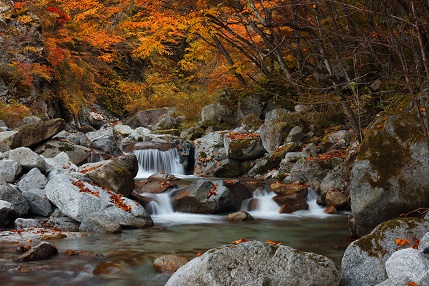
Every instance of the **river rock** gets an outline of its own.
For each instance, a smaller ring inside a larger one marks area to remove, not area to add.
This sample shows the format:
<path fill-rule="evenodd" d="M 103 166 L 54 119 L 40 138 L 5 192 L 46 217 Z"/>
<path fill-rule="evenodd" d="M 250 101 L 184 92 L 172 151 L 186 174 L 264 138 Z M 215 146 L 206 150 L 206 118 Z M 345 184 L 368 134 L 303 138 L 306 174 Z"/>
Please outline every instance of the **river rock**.
<path fill-rule="evenodd" d="M 263 146 L 267 152 L 271 153 L 277 150 L 280 146 L 284 145 L 286 137 L 290 131 L 293 127 L 290 123 L 286 122 L 266 122 L 260 126 L 259 131 Z"/>
<path fill-rule="evenodd" d="M 42 189 L 37 189 L 31 188 L 29 189 L 22 192 L 22 193 L 29 205 L 30 209 L 30 213 L 43 216 L 46 217 L 50 216 L 54 210 L 54 207 L 46 197 L 46 191 Z"/>
<path fill-rule="evenodd" d="M 194 175 L 198 176 L 207 177 L 213 177 L 215 172 L 219 169 L 220 162 L 227 158 L 224 146 L 224 138 L 225 132 L 223 131 L 209 133 L 203 137 L 194 141 L 195 149 L 195 158 Z"/>
<path fill-rule="evenodd" d="M 291 184 L 286 184 L 278 182 L 276 182 L 270 185 L 270 189 L 277 195 L 289 195 L 298 194 L 303 197 L 306 198 L 308 194 L 308 188 L 305 186 L 301 184 L 289 183 Z"/>
<path fill-rule="evenodd" d="M 176 272 L 179 268 L 185 265 L 189 260 L 188 258 L 182 256 L 170 255 L 163 255 L 155 260 L 153 264 L 154 269 L 158 272 L 163 273 L 165 273 L 171 275 Z"/>
<path fill-rule="evenodd" d="M 200 285 L 198 286 L 211 285 L 237 285 L 260 286 L 264 285 L 268 286 L 273 285 L 309 285 L 328 286 L 340 285 L 341 274 L 331 259 L 317 254 L 298 251 L 288 246 L 274 245 L 257 241 L 252 241 L 233 245 L 227 245 L 214 249 L 208 251 L 201 256 L 193 259 L 175 273 L 167 282 L 165 286 Z"/>
<path fill-rule="evenodd" d="M 13 136 L 13 140 L 9 146 L 12 149 L 19 147 L 28 147 L 36 145 L 50 138 L 61 131 L 65 128 L 65 121 L 59 118 L 54 120 L 41 121 L 37 123 L 32 124 L 24 125 L 14 130 L 18 132 Z"/>
<path fill-rule="evenodd" d="M 2 180 L 8 183 L 13 183 L 17 179 L 20 174 L 22 170 L 22 166 L 17 162 L 14 160 L 9 160 L 5 159 L 7 160 L 0 160 L 0 180 Z"/>
<path fill-rule="evenodd" d="M 406 112 L 398 115 L 390 116 L 384 121 L 377 122 L 368 132 L 357 153 L 357 158 L 352 169 L 350 190 L 351 200 L 351 210 L 356 223 L 354 229 L 355 233 L 360 234 L 368 233 L 379 223 L 415 209 L 429 205 L 429 177 L 427 173 L 429 166 L 429 157 L 427 145 L 420 129 L 420 123 L 416 114 L 411 112 Z"/>
<path fill-rule="evenodd" d="M 17 186 L 21 192 L 36 188 L 43 189 L 46 185 L 48 181 L 48 179 L 43 175 L 39 169 L 35 168 L 33 168 L 18 181 Z"/>
<path fill-rule="evenodd" d="M 210 214 L 234 211 L 239 210 L 242 201 L 252 196 L 249 190 L 238 182 L 231 182 L 198 180 L 192 183 L 190 186 L 180 190 L 173 194 L 172 199 L 173 209 L 180 212 L 199 213 Z"/>
<path fill-rule="evenodd" d="M 41 171 L 45 171 L 48 170 L 49 166 L 48 165 L 45 161 L 43 157 L 37 154 L 30 149 L 26 147 L 20 147 L 9 151 L 9 159 L 17 161 L 25 170 L 29 170 L 33 168 L 37 168 L 41 170 Z"/>
<path fill-rule="evenodd" d="M 382 282 L 388 278 L 385 269 L 385 263 L 393 253 L 400 249 L 411 247 L 407 244 L 402 247 L 396 244 L 396 239 L 406 239 L 413 244 L 413 237 L 420 239 L 429 231 L 429 220 L 413 218 L 405 218 L 403 219 L 396 219 L 383 223 L 378 226 L 369 234 L 364 236 L 359 239 L 352 242 L 347 248 L 345 252 L 341 263 L 342 267 L 343 279 L 347 286 L 376 285 Z"/>
<path fill-rule="evenodd" d="M 46 186 L 46 192 L 47 198 L 59 208 L 61 212 L 75 220 L 82 222 L 86 218 L 94 212 L 99 212 L 103 211 L 107 215 L 114 221 L 118 222 L 122 227 L 141 228 L 154 225 L 152 220 L 141 205 L 136 202 L 126 198 L 119 194 L 109 192 L 99 187 L 73 178 L 67 175 L 58 175 L 51 179 Z"/>
<path fill-rule="evenodd" d="M 262 157 L 266 152 L 265 148 L 263 147 L 261 139 L 259 134 L 251 133 L 246 133 L 232 132 L 224 136 L 224 142 L 225 150 L 228 159 L 239 160 L 239 161 L 254 160 Z"/>
<path fill-rule="evenodd" d="M 136 187 L 133 193 L 141 194 L 148 193 L 156 194 L 163 193 L 173 188 L 177 187 L 177 185 L 168 181 L 141 181 L 137 183 L 136 182 Z"/>
<path fill-rule="evenodd" d="M 393 253 L 385 263 L 388 280 L 383 283 L 391 283 L 389 285 L 395 286 L 398 285 L 407 285 L 407 282 L 414 282 L 418 285 L 426 285 L 429 271 L 429 260 L 427 255 L 415 249 L 409 248 L 399 250 Z"/>
<path fill-rule="evenodd" d="M 296 211 L 303 210 L 308 210 L 309 206 L 306 200 L 306 194 L 305 196 L 301 194 L 297 193 L 294 193 L 296 194 L 276 196 L 272 199 L 280 206 L 279 213 L 292 213 Z"/>
<path fill-rule="evenodd" d="M 21 262 L 22 261 L 32 261 L 45 260 L 50 258 L 58 254 L 58 249 L 54 246 L 47 242 L 41 242 L 41 243 L 34 247 L 33 247 L 29 250 L 15 259 L 15 261 Z"/>
<path fill-rule="evenodd" d="M 233 213 L 227 215 L 227 220 L 230 221 L 252 221 L 255 219 L 246 211 L 242 211 Z"/>
<path fill-rule="evenodd" d="M 118 233 L 122 232 L 122 228 L 120 224 L 116 221 L 112 220 L 106 213 L 102 212 L 92 212 L 91 215 L 83 219 L 79 229 L 80 232 L 99 233 Z"/>
<path fill-rule="evenodd" d="M 127 197 L 131 194 L 134 189 L 134 178 L 130 172 L 124 167 L 120 164 L 113 160 L 96 163 L 92 163 L 86 164 L 79 169 L 80 172 L 85 173 L 87 177 L 91 179 L 93 182 L 102 187 L 123 195 Z"/>
<path fill-rule="evenodd" d="M 241 161 L 229 159 L 226 159 L 219 162 L 216 162 L 216 168 L 213 174 L 214 177 L 225 178 L 236 178 L 241 176 L 245 174 L 251 169 L 253 165 L 252 161 Z"/>
<path fill-rule="evenodd" d="M 77 165 L 82 163 L 86 161 L 90 157 L 91 153 L 91 149 L 86 147 L 70 143 L 70 142 L 59 140 L 49 140 L 49 141 L 39 146 L 35 150 L 35 152 L 42 155 L 46 158 L 52 158 L 58 155 L 59 153 L 64 152 L 68 155 L 69 158 L 72 163 Z"/>
<path fill-rule="evenodd" d="M 118 124 L 113 127 L 113 133 L 117 141 L 120 141 L 129 136 L 133 133 L 135 132 L 130 126 L 126 125 Z"/>
<path fill-rule="evenodd" d="M 0 227 L 4 227 L 7 223 L 8 224 L 7 218 L 9 214 L 12 209 L 12 204 L 9 202 L 4 200 L 0 200 Z"/>
<path fill-rule="evenodd" d="M 29 210 L 29 206 L 27 201 L 20 191 L 13 187 L 7 183 L 0 181 L 0 200 L 6 201 L 12 204 L 12 208 L 9 215 L 10 216 L 14 218 L 19 217 L 23 217 L 28 214 Z"/>

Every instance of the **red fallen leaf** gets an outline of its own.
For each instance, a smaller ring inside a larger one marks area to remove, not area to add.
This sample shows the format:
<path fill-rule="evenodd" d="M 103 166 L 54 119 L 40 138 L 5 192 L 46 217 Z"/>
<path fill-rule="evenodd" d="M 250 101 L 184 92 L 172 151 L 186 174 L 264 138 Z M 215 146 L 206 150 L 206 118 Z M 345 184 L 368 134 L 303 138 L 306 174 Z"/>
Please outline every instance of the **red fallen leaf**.
<path fill-rule="evenodd" d="M 200 252 L 199 252 L 195 255 L 198 257 L 202 255 L 204 253 Z"/>
<path fill-rule="evenodd" d="M 230 243 L 236 245 L 242 243 L 247 242 L 249 241 L 245 238 L 242 238 L 240 239 L 232 242 Z"/>
<path fill-rule="evenodd" d="M 271 245 L 280 245 L 283 243 L 281 242 L 275 242 L 270 240 L 266 240 L 266 244 L 267 243 Z"/>
<path fill-rule="evenodd" d="M 406 282 L 407 286 L 417 286 L 419 285 L 415 282 Z"/>

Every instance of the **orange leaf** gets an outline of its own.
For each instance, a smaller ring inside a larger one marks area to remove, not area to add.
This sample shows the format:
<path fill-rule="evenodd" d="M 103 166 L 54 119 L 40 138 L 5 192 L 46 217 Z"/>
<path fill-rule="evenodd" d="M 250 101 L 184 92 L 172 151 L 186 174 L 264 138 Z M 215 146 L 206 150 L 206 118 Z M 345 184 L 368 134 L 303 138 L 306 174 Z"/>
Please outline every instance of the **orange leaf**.
<path fill-rule="evenodd" d="M 266 240 L 266 244 L 267 243 L 271 245 L 280 245 L 283 243 L 281 242 L 275 242 L 270 240 Z"/>
<path fill-rule="evenodd" d="M 236 245 L 242 243 L 247 242 L 249 241 L 245 238 L 242 238 L 240 239 L 232 242 L 230 243 Z"/>

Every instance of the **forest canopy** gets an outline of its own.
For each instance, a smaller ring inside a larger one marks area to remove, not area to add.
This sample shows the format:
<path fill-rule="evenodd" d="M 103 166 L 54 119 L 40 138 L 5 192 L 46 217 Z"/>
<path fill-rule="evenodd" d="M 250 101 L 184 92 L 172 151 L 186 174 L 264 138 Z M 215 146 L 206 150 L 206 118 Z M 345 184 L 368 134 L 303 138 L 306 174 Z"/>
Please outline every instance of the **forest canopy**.
<path fill-rule="evenodd" d="M 30 0 L 12 2 L 0 18 L 0 79 L 9 90 L 3 98 L 3 109 L 12 107 L 19 110 L 27 97 L 59 100 L 69 117 L 76 117 L 84 105 L 98 103 L 118 115 L 126 115 L 142 109 L 169 106 L 176 107 L 190 120 L 195 120 L 203 106 L 216 101 L 223 90 L 232 90 L 239 96 L 257 90 L 294 103 L 311 104 L 339 103 L 354 129 L 360 130 L 360 113 L 367 109 L 378 111 L 394 108 L 403 96 L 414 97 L 424 89 L 429 78 L 429 26 L 428 22 L 429 2 L 420 0 L 285 0 L 264 1 L 244 0 L 216 1 L 192 0 L 178 1 L 172 0 L 158 1 L 136 0 L 108 1 L 82 0 Z"/>

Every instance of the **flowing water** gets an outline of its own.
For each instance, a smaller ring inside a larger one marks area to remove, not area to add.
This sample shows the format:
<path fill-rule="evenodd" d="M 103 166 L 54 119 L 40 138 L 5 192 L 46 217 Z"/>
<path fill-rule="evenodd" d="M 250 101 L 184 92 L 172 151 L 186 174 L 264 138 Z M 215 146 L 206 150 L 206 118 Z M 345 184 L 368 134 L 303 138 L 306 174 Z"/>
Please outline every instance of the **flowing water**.
<path fill-rule="evenodd" d="M 310 191 L 308 198 L 310 209 L 306 211 L 299 211 L 292 214 L 279 214 L 277 205 L 272 200 L 274 194 L 267 188 L 254 192 L 254 198 L 258 200 L 258 208 L 250 213 L 256 220 L 248 222 L 231 222 L 226 220 L 226 215 L 200 215 L 173 212 L 170 199 L 171 193 L 151 195 L 154 200 L 148 207 L 156 227 L 148 229 L 125 230 L 120 234 L 69 235 L 66 239 L 51 241 L 58 249 L 60 254 L 48 260 L 35 262 L 19 263 L 14 262 L 16 245 L 3 245 L 0 249 L 0 285 L 16 286 L 29 285 L 79 285 L 160 286 L 166 283 L 168 276 L 156 273 L 152 266 L 155 259 L 166 254 L 174 254 L 193 259 L 197 254 L 242 238 L 262 241 L 269 240 L 276 241 L 303 251 L 313 252 L 329 257 L 339 266 L 345 249 L 350 242 L 347 238 L 348 232 L 346 215 L 326 215 L 316 203 L 316 194 Z M 158 166 L 172 170 L 175 174 L 184 178 L 183 182 L 189 183 L 197 178 L 184 176 L 183 169 L 167 166 L 169 162 L 177 163 L 177 154 L 162 163 L 154 161 L 163 160 L 172 154 L 152 152 L 136 152 L 140 162 L 139 176 L 147 176 L 154 172 L 159 171 Z M 82 251 L 86 250 L 102 254 L 101 258 L 86 255 L 70 256 L 64 254 L 67 249 Z M 243 210 L 247 209 L 248 202 L 244 201 L 242 206 Z"/>

